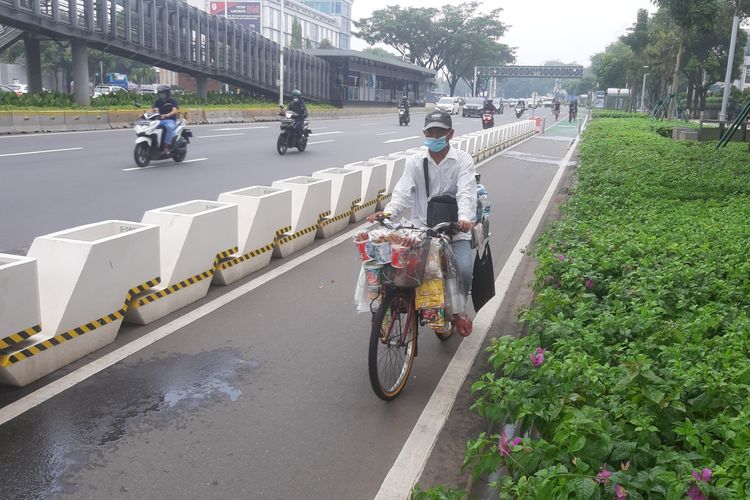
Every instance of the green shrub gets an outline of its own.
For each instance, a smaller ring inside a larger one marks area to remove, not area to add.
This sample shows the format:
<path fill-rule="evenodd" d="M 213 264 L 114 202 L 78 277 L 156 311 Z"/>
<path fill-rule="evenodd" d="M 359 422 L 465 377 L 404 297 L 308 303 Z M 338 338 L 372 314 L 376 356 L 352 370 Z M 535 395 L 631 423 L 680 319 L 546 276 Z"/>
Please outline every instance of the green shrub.
<path fill-rule="evenodd" d="M 612 498 L 616 487 L 627 490 L 629 499 L 652 498 L 748 498 L 750 494 L 750 273 L 750 156 L 737 144 L 716 153 L 710 144 L 676 142 L 660 137 L 647 120 L 601 119 L 591 123 L 582 142 L 577 188 L 564 209 L 564 218 L 550 226 L 538 243 L 534 304 L 523 316 L 530 334 L 522 339 L 500 338 L 488 349 L 495 372 L 486 374 L 472 386 L 477 398 L 474 409 L 493 422 L 517 422 L 524 437 L 521 443 L 499 443 L 500 436 L 483 434 L 469 442 L 466 459 L 476 477 L 506 466 L 508 471 L 498 483 L 502 498 Z M 540 364 L 537 348 L 547 349 Z"/>

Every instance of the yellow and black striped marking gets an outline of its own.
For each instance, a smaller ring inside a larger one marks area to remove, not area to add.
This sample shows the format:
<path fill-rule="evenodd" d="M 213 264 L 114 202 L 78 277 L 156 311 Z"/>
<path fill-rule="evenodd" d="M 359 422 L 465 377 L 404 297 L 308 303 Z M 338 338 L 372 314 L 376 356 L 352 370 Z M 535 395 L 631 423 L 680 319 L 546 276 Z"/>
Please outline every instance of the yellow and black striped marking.
<path fill-rule="evenodd" d="M 341 214 L 335 217 L 331 218 L 327 218 L 321 221 L 321 226 L 325 226 L 338 221 L 350 218 L 351 216 L 351 211 L 347 211 L 347 212 Z"/>
<path fill-rule="evenodd" d="M 226 270 L 240 263 L 259 256 L 268 252 L 273 251 L 275 244 L 283 234 L 291 230 L 291 226 L 288 226 L 277 231 L 276 231 L 274 240 L 275 241 L 264 246 L 238 257 L 221 262 L 218 267 L 221 270 Z"/>
<path fill-rule="evenodd" d="M 155 292 L 140 298 L 131 306 L 134 308 L 139 308 L 178 291 L 198 283 L 213 276 L 217 267 L 221 261 L 226 259 L 230 256 L 237 252 L 237 247 L 218 253 L 215 259 L 212 268 L 208 270 L 186 279 L 167 288 Z"/>
<path fill-rule="evenodd" d="M 67 331 L 54 337 L 12 354 L 0 354 L 0 366 L 5 367 L 24 360 L 69 340 L 76 338 L 119 320 L 124 317 L 134 296 L 144 292 L 160 283 L 160 278 L 157 277 L 138 286 L 130 290 L 127 295 L 122 308 L 115 312 L 86 324 Z"/>
<path fill-rule="evenodd" d="M 376 199 L 363 204 L 358 204 L 353 207 L 353 211 L 356 212 L 360 211 L 364 209 L 372 206 L 377 204 L 378 202 L 378 198 L 376 198 Z"/>
<path fill-rule="evenodd" d="M 322 225 L 324 218 L 330 215 L 330 211 L 327 211 L 319 214 L 318 221 L 315 225 L 310 226 L 298 231 L 291 235 L 286 236 L 278 240 L 277 243 L 279 245 L 283 245 L 300 237 L 312 232 L 316 232 L 319 226 Z"/>
<path fill-rule="evenodd" d="M 385 190 L 381 190 L 383 191 L 380 191 L 377 199 L 379 201 L 383 201 L 390 200 L 392 197 L 392 193 L 385 194 Z"/>
<path fill-rule="evenodd" d="M 14 344 L 22 342 L 34 335 L 40 332 L 42 328 L 40 324 L 21 331 L 8 336 L 0 340 L 0 350 L 8 348 Z"/>

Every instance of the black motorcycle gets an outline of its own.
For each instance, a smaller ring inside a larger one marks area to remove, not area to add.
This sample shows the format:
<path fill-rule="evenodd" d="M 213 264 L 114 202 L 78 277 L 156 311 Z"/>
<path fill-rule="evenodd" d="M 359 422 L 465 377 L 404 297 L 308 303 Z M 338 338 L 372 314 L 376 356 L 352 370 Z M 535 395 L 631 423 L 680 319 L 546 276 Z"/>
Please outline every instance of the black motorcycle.
<path fill-rule="evenodd" d="M 298 133 L 295 129 L 295 123 L 296 113 L 289 110 L 285 111 L 280 125 L 281 131 L 277 141 L 277 150 L 280 155 L 284 155 L 289 148 L 295 147 L 301 152 L 305 151 L 308 141 L 308 136 L 312 133 L 309 128 L 309 122 L 305 121 L 302 130 Z"/>
<path fill-rule="evenodd" d="M 400 108 L 399 106 L 399 126 L 405 125 L 408 126 L 410 122 L 410 115 L 408 111 L 405 107 L 401 106 Z"/>
<path fill-rule="evenodd" d="M 519 107 L 515 108 L 515 114 L 516 118 L 520 118 L 523 114 L 525 110 L 524 108 L 517 108 Z"/>

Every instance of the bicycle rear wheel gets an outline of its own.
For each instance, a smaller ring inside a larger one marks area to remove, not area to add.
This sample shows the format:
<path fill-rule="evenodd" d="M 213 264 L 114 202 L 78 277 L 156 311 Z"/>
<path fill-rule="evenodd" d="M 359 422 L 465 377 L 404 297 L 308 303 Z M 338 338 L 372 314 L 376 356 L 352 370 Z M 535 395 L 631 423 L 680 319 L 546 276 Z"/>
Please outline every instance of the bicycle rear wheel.
<path fill-rule="evenodd" d="M 387 292 L 380 306 L 374 316 L 369 347 L 368 362 L 369 375 L 372 387 L 376 395 L 383 400 L 391 400 L 400 394 L 407 382 L 416 352 L 417 318 L 414 306 L 413 292 L 405 290 L 394 289 Z"/>

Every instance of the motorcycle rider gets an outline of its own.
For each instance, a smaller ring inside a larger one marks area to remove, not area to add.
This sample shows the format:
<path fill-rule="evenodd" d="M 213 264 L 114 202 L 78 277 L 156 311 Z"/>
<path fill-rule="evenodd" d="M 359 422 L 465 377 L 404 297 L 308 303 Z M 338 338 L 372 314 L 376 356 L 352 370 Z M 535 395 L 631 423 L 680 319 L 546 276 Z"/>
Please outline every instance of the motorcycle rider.
<path fill-rule="evenodd" d="M 408 97 L 407 95 L 403 95 L 401 99 L 398 106 L 405 109 L 405 115 L 408 117 L 410 113 L 410 107 Z"/>
<path fill-rule="evenodd" d="M 176 121 L 179 110 L 177 101 L 171 97 L 171 89 L 169 85 L 162 84 L 157 87 L 158 98 L 153 105 L 153 110 L 159 113 L 160 117 L 160 126 L 164 127 L 165 133 L 163 144 L 163 153 L 168 154 L 173 145 L 175 128 L 176 128 Z"/>
<path fill-rule="evenodd" d="M 556 98 L 553 102 L 553 111 L 555 115 L 555 116 L 559 116 L 560 110 L 561 104 L 560 106 L 560 101 L 557 99 Z"/>
<path fill-rule="evenodd" d="M 476 219 L 477 193 L 474 161 L 468 153 L 449 146 L 454 134 L 451 115 L 443 111 L 437 110 L 427 115 L 423 132 L 428 150 L 408 158 L 405 169 L 393 192 L 391 200 L 382 212 L 371 215 L 368 219 L 373 222 L 384 215 L 396 219 L 405 213 L 411 213 L 412 223 L 417 227 L 426 227 L 428 198 L 423 164 L 426 158 L 430 188 L 430 192 L 433 196 L 444 195 L 455 197 L 458 207 L 458 227 L 461 232 L 453 237 L 452 245 L 458 270 L 463 282 L 464 293 L 468 296 L 472 280 L 474 256 L 472 252 L 470 231 Z M 473 324 L 466 314 L 455 314 L 453 320 L 456 330 L 463 336 L 470 335 Z"/>
<path fill-rule="evenodd" d="M 494 115 L 498 110 L 494 105 L 493 103 L 493 99 L 494 98 L 490 97 L 485 100 L 485 101 L 483 109 L 483 112 L 490 112 Z"/>
<path fill-rule="evenodd" d="M 292 103 L 289 103 L 288 110 L 295 113 L 294 124 L 292 130 L 294 131 L 293 144 L 296 143 L 302 132 L 304 125 L 304 123 L 308 116 L 308 112 L 300 91 L 296 89 L 291 92 L 292 98 Z"/>

